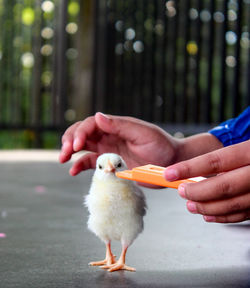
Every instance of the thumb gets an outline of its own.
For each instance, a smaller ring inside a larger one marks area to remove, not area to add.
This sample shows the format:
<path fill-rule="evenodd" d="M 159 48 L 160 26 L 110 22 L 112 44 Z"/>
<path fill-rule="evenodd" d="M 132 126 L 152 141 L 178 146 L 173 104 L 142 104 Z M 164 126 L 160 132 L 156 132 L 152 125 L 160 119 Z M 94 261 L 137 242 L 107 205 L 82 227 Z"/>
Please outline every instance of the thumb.
<path fill-rule="evenodd" d="M 115 135 L 127 141 L 134 142 L 132 143 L 139 144 L 137 143 L 139 139 L 147 139 L 148 134 L 150 133 L 150 129 L 151 124 L 147 122 L 131 117 L 119 116 L 108 115 L 98 112 L 95 115 L 95 120 L 98 127 L 103 131 L 107 133 Z M 140 135 L 140 137 L 137 136 Z"/>

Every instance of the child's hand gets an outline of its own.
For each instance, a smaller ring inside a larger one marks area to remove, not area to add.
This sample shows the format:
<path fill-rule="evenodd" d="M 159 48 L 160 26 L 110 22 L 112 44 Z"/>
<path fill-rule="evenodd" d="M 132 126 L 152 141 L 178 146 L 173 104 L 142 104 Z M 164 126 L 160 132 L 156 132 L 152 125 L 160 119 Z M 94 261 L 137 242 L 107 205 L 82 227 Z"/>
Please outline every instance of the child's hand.
<path fill-rule="evenodd" d="M 177 148 L 179 142 L 172 137 L 163 130 L 156 126 L 147 122 L 131 117 L 109 116 L 98 113 L 95 115 L 74 124 L 67 129 L 62 138 L 62 147 L 60 155 L 60 162 L 63 163 L 67 161 L 71 158 L 72 154 L 81 150 L 87 150 L 92 152 L 85 155 L 74 163 L 70 171 L 70 175 L 76 175 L 85 169 L 95 168 L 96 159 L 98 155 L 107 152 L 112 152 L 121 155 L 128 165 L 130 169 L 136 166 L 144 165 L 150 163 L 163 166 L 169 165 L 173 163 Z"/>
<path fill-rule="evenodd" d="M 181 196 L 187 200 L 187 207 L 190 212 L 202 214 L 204 218 L 207 222 L 213 222 L 228 223 L 239 222 L 250 219 L 250 140 L 244 142 L 214 151 L 197 157 L 168 167 L 164 172 L 165 178 L 170 181 L 179 179 L 183 179 L 198 176 L 204 176 L 214 174 L 218 174 L 201 182 L 180 185 L 178 191 Z"/>

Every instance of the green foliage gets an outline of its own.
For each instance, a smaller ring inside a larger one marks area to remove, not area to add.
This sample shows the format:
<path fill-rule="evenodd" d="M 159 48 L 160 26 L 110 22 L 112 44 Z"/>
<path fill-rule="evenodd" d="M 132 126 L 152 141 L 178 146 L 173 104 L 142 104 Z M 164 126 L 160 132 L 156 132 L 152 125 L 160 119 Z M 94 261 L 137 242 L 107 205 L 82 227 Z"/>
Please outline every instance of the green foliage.
<path fill-rule="evenodd" d="M 38 135 L 35 132 L 31 130 L 24 130 L 22 131 L 1 131 L 0 134 L 0 149 L 18 149 L 35 148 L 36 146 L 35 144 L 37 136 L 38 136 L 40 137 L 43 144 L 43 148 L 46 149 L 50 149 L 59 148 L 60 137 L 60 133 L 58 132 L 43 132 Z"/>
<path fill-rule="evenodd" d="M 71 16 L 75 16 L 78 15 L 79 11 L 80 11 L 80 7 L 78 2 L 74 1 L 71 1 L 68 6 L 68 12 Z"/>
<path fill-rule="evenodd" d="M 28 26 L 32 25 L 34 22 L 35 18 L 35 14 L 34 9 L 30 8 L 32 7 L 27 7 L 22 10 L 22 23 Z"/>
<path fill-rule="evenodd" d="M 59 138 L 59 132 L 45 132 L 56 125 L 61 129 L 62 123 L 56 124 L 54 114 L 59 108 L 55 98 L 54 86 L 55 58 L 54 52 L 58 49 L 53 45 L 57 44 L 57 31 L 59 18 L 59 6 L 62 1 L 50 0 L 37 1 L 35 0 L 0 0 L 0 25 L 1 29 L 0 34 L 0 123 L 6 130 L 0 131 L 0 149 L 17 148 L 31 148 L 40 147 L 53 149 L 58 146 Z M 77 18 L 80 8 L 78 0 L 69 1 L 67 20 L 77 22 Z M 70 39 L 71 35 L 66 34 L 67 40 L 71 46 L 70 49 L 74 47 Z M 31 127 L 31 130 L 20 130 L 24 127 Z M 73 69 L 68 64 L 70 72 Z M 41 127 L 43 127 L 43 132 L 39 132 Z M 5 128 L 9 126 L 9 131 Z"/>
<path fill-rule="evenodd" d="M 33 134 L 28 131 L 1 131 L 0 134 L 0 149 L 19 149 L 30 148 L 33 137 Z"/>
<path fill-rule="evenodd" d="M 42 148 L 48 149 L 52 149 L 61 147 L 60 146 L 60 133 L 56 132 L 45 132 L 43 133 L 43 137 L 44 147 Z"/>

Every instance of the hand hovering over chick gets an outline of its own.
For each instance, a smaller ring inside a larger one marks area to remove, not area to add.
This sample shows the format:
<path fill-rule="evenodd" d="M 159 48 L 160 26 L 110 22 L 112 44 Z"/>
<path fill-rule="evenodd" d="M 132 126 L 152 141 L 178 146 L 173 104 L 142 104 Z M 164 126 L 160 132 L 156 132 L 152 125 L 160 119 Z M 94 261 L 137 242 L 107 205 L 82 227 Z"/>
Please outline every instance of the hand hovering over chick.
<path fill-rule="evenodd" d="M 99 154 L 107 152 L 119 153 L 126 161 L 129 169 L 149 163 L 165 167 L 178 162 L 185 161 L 168 168 L 164 177 L 169 181 L 184 178 L 220 173 L 219 174 L 202 182 L 179 187 L 179 192 L 184 198 L 188 199 L 187 206 L 190 212 L 204 214 L 204 219 L 209 222 L 217 222 L 226 223 L 243 221 L 250 218 L 249 158 L 249 140 L 241 143 L 224 148 L 222 142 L 215 136 L 209 133 L 203 133 L 182 139 L 176 139 L 155 125 L 135 118 L 98 114 L 76 123 L 69 127 L 63 136 L 60 160 L 63 163 L 69 160 L 72 154 L 83 149 L 93 152 L 85 155 L 74 164 L 70 171 L 71 175 L 76 175 L 83 170 L 95 167 L 95 161 Z M 242 114 L 245 121 L 244 135 L 248 135 L 249 119 L 249 109 Z M 239 129 L 233 132 L 239 135 Z"/>
<path fill-rule="evenodd" d="M 108 152 L 116 153 L 122 156 L 126 163 L 129 169 L 138 166 L 144 165 L 149 163 L 165 167 L 176 162 L 190 158 L 213 150 L 221 147 L 221 143 L 213 136 L 208 133 L 204 133 L 199 135 L 180 140 L 173 137 L 157 126 L 152 124 L 135 118 L 118 116 L 106 115 L 98 113 L 95 115 L 74 124 L 67 129 L 62 138 L 62 147 L 59 159 L 61 163 L 67 162 L 71 158 L 72 154 L 82 150 L 87 150 L 91 152 L 85 155 L 73 164 L 70 173 L 73 176 L 84 170 L 95 168 L 96 160 L 100 154 Z"/>
<path fill-rule="evenodd" d="M 244 221 L 250 219 L 250 140 L 237 144 L 203 155 L 171 166 L 164 171 L 164 175 L 167 180 L 176 180 L 203 175 L 210 175 L 215 174 L 217 175 L 197 183 L 181 184 L 178 189 L 180 195 L 187 200 L 187 208 L 192 213 L 197 213 L 203 215 L 205 221 L 209 222 L 230 223 Z"/>

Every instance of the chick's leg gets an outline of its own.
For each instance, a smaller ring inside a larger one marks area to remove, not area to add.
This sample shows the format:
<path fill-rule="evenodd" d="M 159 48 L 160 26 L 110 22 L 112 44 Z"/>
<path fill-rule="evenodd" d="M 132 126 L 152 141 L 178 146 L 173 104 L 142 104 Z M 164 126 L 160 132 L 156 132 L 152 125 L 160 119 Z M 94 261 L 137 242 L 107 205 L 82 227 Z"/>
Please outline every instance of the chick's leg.
<path fill-rule="evenodd" d="M 95 262 L 90 262 L 89 265 L 92 266 L 111 265 L 115 263 L 115 256 L 112 254 L 111 249 L 111 245 L 109 241 L 106 245 L 106 256 L 104 260 Z"/>
<path fill-rule="evenodd" d="M 126 265 L 125 262 L 126 254 L 128 247 L 127 245 L 122 245 L 122 252 L 120 257 L 118 261 L 114 264 L 102 266 L 101 268 L 106 269 L 110 272 L 121 270 L 125 270 L 133 272 L 137 271 L 136 270 L 136 269 L 132 267 Z"/>

